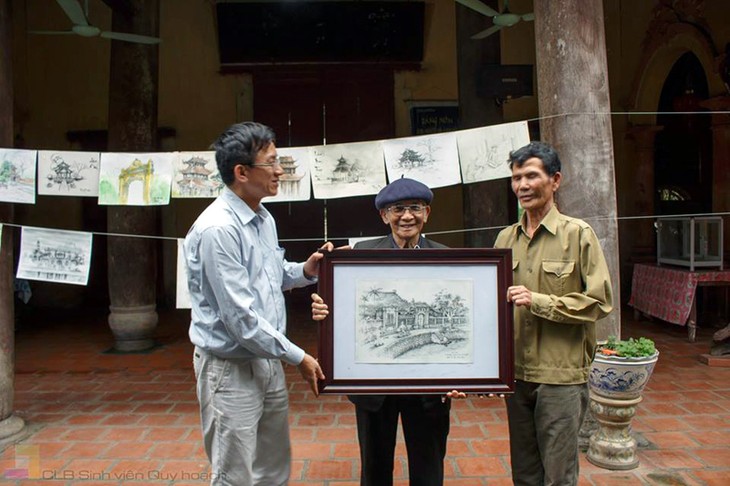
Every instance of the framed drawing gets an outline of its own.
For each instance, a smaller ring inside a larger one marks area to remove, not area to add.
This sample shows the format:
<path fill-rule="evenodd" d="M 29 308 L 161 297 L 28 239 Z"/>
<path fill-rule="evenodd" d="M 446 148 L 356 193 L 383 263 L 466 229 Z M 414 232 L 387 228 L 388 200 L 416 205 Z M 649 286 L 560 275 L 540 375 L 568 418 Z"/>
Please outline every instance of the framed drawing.
<path fill-rule="evenodd" d="M 415 251 L 373 249 L 333 251 L 325 254 L 320 266 L 319 293 L 329 306 L 330 313 L 320 326 L 319 343 L 319 360 L 326 378 L 319 385 L 321 393 L 374 394 L 441 394 L 453 390 L 475 393 L 511 393 L 514 384 L 512 306 L 506 302 L 506 292 L 512 281 L 511 251 L 503 249 L 422 249 Z"/>

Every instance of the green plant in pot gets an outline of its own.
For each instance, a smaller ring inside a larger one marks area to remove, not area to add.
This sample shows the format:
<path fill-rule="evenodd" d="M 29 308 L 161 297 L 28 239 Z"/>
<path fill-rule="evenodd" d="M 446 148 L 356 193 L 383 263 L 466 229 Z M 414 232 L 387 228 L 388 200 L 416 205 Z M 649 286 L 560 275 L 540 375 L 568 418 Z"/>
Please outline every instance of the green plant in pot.
<path fill-rule="evenodd" d="M 607 343 L 599 347 L 593 362 L 589 378 L 589 386 L 594 393 L 611 398 L 636 398 L 641 394 L 652 373 L 659 354 L 652 340 L 644 337 L 636 339 L 617 340 L 615 336 L 610 336 Z"/>
<path fill-rule="evenodd" d="M 627 340 L 617 340 L 615 336 L 610 336 L 606 344 L 599 348 L 599 353 L 606 355 L 612 355 L 629 358 L 644 357 L 649 357 L 654 356 L 657 352 L 654 342 L 650 339 L 642 337 L 637 339 L 631 338 Z"/>
<path fill-rule="evenodd" d="M 590 409 L 599 425 L 598 430 L 590 437 L 587 455 L 588 461 L 598 466 L 614 470 L 625 470 L 637 467 L 639 462 L 636 454 L 637 442 L 631 435 L 630 423 L 636 411 L 636 406 L 642 401 L 641 394 L 651 375 L 658 359 L 659 353 L 653 341 L 647 338 L 619 340 L 612 336 L 604 345 L 600 346 L 592 363 L 588 381 L 590 393 Z"/>

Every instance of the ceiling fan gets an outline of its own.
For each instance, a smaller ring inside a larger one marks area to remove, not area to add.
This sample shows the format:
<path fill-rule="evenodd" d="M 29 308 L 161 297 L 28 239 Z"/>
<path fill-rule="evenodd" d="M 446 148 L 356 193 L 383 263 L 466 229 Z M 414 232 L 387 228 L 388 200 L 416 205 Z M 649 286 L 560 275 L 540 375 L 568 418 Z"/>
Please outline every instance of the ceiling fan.
<path fill-rule="evenodd" d="M 161 42 L 161 38 L 135 34 L 104 31 L 92 25 L 88 21 L 88 0 L 85 0 L 83 10 L 79 0 L 56 0 L 59 5 L 64 11 L 73 24 L 71 30 L 67 31 L 30 31 L 29 33 L 35 34 L 54 35 L 62 35 L 75 34 L 84 37 L 99 37 L 121 41 L 145 44 L 157 44 Z"/>
<path fill-rule="evenodd" d="M 504 27 L 510 27 L 516 24 L 521 20 L 528 21 L 534 21 L 534 13 L 520 14 L 516 14 L 509 11 L 509 0 L 504 0 L 504 9 L 500 13 L 478 0 L 455 0 L 459 3 L 479 13 L 488 17 L 492 17 L 493 26 L 478 33 L 472 36 L 471 39 L 483 39 L 497 32 Z"/>

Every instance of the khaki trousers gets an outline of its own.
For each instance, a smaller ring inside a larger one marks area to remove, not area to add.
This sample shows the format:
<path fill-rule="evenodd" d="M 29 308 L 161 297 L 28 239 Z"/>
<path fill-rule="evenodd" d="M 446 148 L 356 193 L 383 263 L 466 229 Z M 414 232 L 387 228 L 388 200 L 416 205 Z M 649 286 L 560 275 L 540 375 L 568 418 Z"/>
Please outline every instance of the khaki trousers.
<path fill-rule="evenodd" d="M 291 454 L 288 419 L 288 397 L 283 369 L 280 361 L 264 359 L 244 360 L 222 359 L 209 354 L 196 347 L 193 358 L 205 450 L 211 464 L 211 486 L 279 486 L 287 484 L 290 474 Z"/>
<path fill-rule="evenodd" d="M 509 424 L 511 458 L 513 482 L 518 486 L 531 486 L 576 485 L 578 481 L 579 466 L 578 433 L 588 406 L 588 389 L 586 384 L 570 385 L 553 385 L 534 383 L 517 380 L 514 394 L 507 399 L 507 408 Z"/>

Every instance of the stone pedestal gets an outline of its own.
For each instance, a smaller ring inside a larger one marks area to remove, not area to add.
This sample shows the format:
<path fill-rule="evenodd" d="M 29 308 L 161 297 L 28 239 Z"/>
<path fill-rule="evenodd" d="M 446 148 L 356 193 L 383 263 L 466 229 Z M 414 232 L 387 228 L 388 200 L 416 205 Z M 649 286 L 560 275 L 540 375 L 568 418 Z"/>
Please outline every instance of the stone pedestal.
<path fill-rule="evenodd" d="M 148 349 L 154 346 L 153 336 L 158 322 L 158 318 L 155 305 L 142 305 L 144 306 L 123 307 L 110 306 L 110 313 L 108 321 L 115 338 L 114 349 L 121 352 L 133 352 Z"/>
<path fill-rule="evenodd" d="M 637 405 L 642 401 L 641 397 L 629 399 L 613 399 L 600 396 L 590 391 L 590 409 L 599 425 L 598 430 L 590 437 L 587 455 L 587 460 L 594 465 L 611 470 L 626 470 L 636 468 L 640 462 L 636 456 L 637 442 L 631 435 L 630 422 L 636 412 Z"/>
<path fill-rule="evenodd" d="M 0 421 L 0 440 L 6 439 L 11 437 L 23 431 L 25 426 L 25 422 L 20 418 L 14 415 L 10 415 L 10 416 Z"/>

